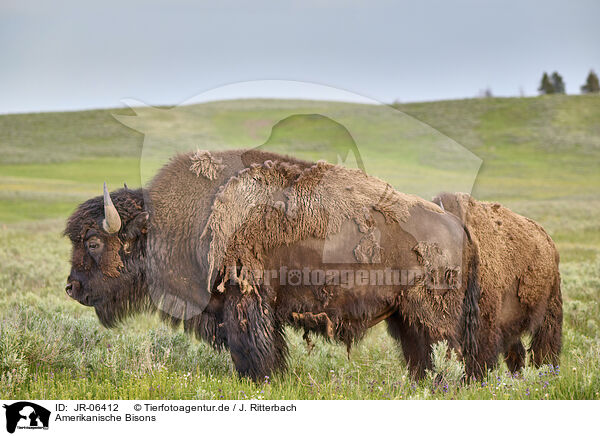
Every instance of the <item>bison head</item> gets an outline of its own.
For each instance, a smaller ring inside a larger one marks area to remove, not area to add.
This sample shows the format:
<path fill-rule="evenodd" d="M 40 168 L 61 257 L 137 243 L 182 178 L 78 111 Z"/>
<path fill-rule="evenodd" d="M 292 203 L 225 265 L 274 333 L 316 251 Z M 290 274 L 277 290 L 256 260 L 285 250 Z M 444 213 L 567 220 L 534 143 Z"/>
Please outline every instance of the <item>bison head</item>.
<path fill-rule="evenodd" d="M 104 195 L 93 198 L 81 204 L 68 220 L 64 234 L 70 238 L 72 245 L 71 271 L 67 280 L 66 292 L 72 298 L 87 306 L 93 306 L 102 324 L 110 327 L 131 312 L 143 309 L 149 302 L 144 276 L 145 241 L 148 223 L 148 214 L 144 209 L 142 189 L 131 190 L 126 187 L 109 195 L 104 183 Z"/>

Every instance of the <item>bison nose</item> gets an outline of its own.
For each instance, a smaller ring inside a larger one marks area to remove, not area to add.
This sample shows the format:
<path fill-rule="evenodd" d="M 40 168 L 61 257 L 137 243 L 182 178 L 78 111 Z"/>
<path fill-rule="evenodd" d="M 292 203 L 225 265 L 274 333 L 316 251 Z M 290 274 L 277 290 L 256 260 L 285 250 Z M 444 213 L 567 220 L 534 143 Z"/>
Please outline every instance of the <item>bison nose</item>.
<path fill-rule="evenodd" d="M 79 290 L 80 286 L 80 282 L 76 281 L 71 281 L 66 285 L 65 289 L 66 293 L 72 298 L 75 298 Z"/>

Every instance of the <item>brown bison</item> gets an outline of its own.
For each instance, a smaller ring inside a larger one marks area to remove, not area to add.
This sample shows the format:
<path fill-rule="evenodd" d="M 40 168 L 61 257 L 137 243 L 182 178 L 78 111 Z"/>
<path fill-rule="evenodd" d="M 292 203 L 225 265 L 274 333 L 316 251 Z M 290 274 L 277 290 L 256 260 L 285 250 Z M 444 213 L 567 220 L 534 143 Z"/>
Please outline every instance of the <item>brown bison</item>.
<path fill-rule="evenodd" d="M 85 305 L 93 306 L 101 322 L 108 328 L 135 311 L 156 310 L 171 324 L 183 323 L 185 329 L 217 348 L 227 348 L 239 373 L 257 380 L 285 368 L 287 349 L 283 328 L 288 325 L 351 345 L 370 327 L 386 319 L 390 333 L 401 342 L 411 373 L 420 377 L 430 365 L 430 346 L 443 339 L 465 360 L 468 375 L 476 375 L 485 365 L 477 353 L 479 315 L 478 250 L 458 218 L 430 202 L 394 191 L 387 183 L 358 171 L 322 162 L 312 163 L 257 150 L 250 151 L 200 152 L 179 155 L 159 171 L 146 189 L 122 189 L 85 201 L 69 218 L 65 232 L 73 244 L 71 271 L 66 289 L 68 295 Z"/>
<path fill-rule="evenodd" d="M 480 270 L 481 298 L 479 302 L 481 318 L 477 341 L 478 345 L 479 361 L 490 367 L 496 365 L 498 353 L 503 353 L 509 369 L 514 372 L 519 370 L 524 364 L 526 352 L 521 340 L 522 334 L 529 333 L 533 336 L 530 349 L 535 366 L 545 363 L 558 365 L 561 346 L 562 314 L 562 300 L 560 288 L 559 259 L 558 252 L 552 240 L 540 225 L 530 219 L 523 217 L 496 203 L 481 202 L 464 193 L 444 193 L 434 198 L 434 202 L 459 217 L 478 246 L 481 263 Z"/>

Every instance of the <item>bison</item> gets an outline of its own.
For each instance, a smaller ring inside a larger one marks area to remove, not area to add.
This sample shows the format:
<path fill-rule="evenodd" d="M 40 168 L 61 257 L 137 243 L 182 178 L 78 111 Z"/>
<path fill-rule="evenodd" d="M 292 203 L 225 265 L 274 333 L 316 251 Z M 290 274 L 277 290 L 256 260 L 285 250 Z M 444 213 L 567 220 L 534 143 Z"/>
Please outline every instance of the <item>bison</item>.
<path fill-rule="evenodd" d="M 475 377 L 485 365 L 478 352 L 480 316 L 479 249 L 459 219 L 431 202 L 395 191 L 390 185 L 363 172 L 324 162 L 312 163 L 259 150 L 215 152 L 200 151 L 176 156 L 162 168 L 145 189 L 120 189 L 109 194 L 105 183 L 104 194 L 82 203 L 68 220 L 65 232 L 72 242 L 72 265 L 66 289 L 69 296 L 94 309 L 103 326 L 111 327 L 130 314 L 145 310 L 158 311 L 165 320 L 177 326 L 182 321 L 184 329 L 218 349 L 228 349 L 238 374 L 258 380 L 285 368 L 287 352 L 284 329 L 286 325 L 344 343 L 349 348 L 372 326 L 386 319 L 390 334 L 401 343 L 411 373 L 420 378 L 430 366 L 430 345 L 444 339 L 464 360 L 468 374 Z"/>
<path fill-rule="evenodd" d="M 524 366 L 526 351 L 521 341 L 522 334 L 529 333 L 533 336 L 530 348 L 533 363 L 538 366 L 545 363 L 558 365 L 561 346 L 562 314 L 562 300 L 560 287 L 559 254 L 551 238 L 538 223 L 515 213 L 497 203 L 480 202 L 465 193 L 442 193 L 432 200 L 460 218 L 477 244 L 481 261 L 480 271 L 481 297 L 479 303 L 481 318 L 477 341 L 480 361 L 491 367 L 497 363 L 499 353 L 504 353 L 506 363 L 513 373 L 519 370 Z"/>

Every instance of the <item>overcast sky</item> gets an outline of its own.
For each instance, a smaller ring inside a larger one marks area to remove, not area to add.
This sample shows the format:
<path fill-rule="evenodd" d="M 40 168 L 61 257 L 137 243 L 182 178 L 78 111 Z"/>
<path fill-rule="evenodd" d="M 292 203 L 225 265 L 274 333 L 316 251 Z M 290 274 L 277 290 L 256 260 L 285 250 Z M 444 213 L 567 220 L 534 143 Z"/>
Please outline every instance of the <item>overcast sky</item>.
<path fill-rule="evenodd" d="M 0 0 L 0 113 L 118 107 L 124 98 L 133 98 L 151 104 L 177 104 L 210 89 L 242 81 L 273 79 L 304 81 L 336 87 L 383 102 L 398 100 L 405 102 L 473 97 L 488 85 L 496 96 L 517 96 L 521 87 L 526 95 L 535 95 L 542 72 L 558 70 L 564 76 L 568 93 L 577 93 L 591 67 L 600 72 L 600 2 L 596 0 L 566 1 L 407 1 L 284 1 L 268 1 L 106 0 L 97 2 Z M 267 82 L 260 82 L 248 95 L 269 95 L 269 90 L 259 88 Z M 328 98 L 319 92 L 304 98 Z M 298 96 L 280 89 L 281 97 Z"/>

